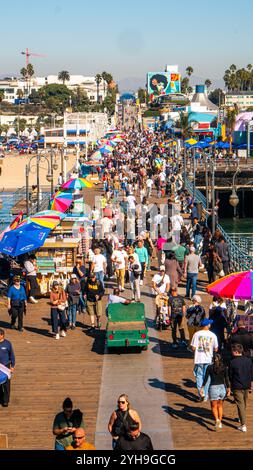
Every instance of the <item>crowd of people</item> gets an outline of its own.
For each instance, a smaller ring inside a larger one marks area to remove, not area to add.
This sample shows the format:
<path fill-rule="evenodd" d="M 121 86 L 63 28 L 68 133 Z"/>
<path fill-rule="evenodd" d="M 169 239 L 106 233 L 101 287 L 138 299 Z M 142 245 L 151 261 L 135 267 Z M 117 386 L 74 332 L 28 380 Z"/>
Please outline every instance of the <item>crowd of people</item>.
<path fill-rule="evenodd" d="M 133 130 L 109 157 L 105 158 L 102 179 L 103 189 L 91 213 L 92 233 L 91 242 L 85 253 L 77 258 L 70 281 L 64 289 L 56 279 L 53 283 L 50 296 L 52 333 L 56 340 L 66 336 L 69 329 L 75 330 L 78 313 L 87 312 L 90 319 L 89 332 L 94 333 L 101 328 L 106 305 L 105 298 L 107 287 L 109 291 L 107 306 L 111 303 L 142 302 L 143 289 L 152 289 L 154 296 L 166 295 L 172 335 L 172 349 L 187 348 L 189 352 L 194 354 L 194 372 L 198 392 L 197 401 L 206 401 L 209 396 L 216 429 L 222 429 L 223 400 L 232 393 L 238 408 L 241 431 L 246 432 L 246 404 L 253 377 L 252 363 L 249 352 L 253 347 L 251 336 L 246 332 L 242 323 L 234 330 L 234 312 L 230 303 L 215 297 L 209 309 L 203 303 L 199 292 L 199 273 L 206 273 L 209 283 L 230 272 L 230 257 L 227 244 L 219 230 L 211 231 L 210 220 L 205 218 L 202 210 L 185 189 L 180 161 L 175 150 L 164 145 L 165 137 L 162 133 L 140 132 Z M 118 408 L 112 413 L 108 427 L 113 439 L 113 448 L 121 450 L 153 450 L 151 439 L 141 431 L 141 421 L 137 412 L 130 407 L 127 395 L 123 394 L 118 398 Z M 84 425 L 80 410 L 74 410 L 70 398 L 63 402 L 63 412 L 56 416 L 53 428 L 56 439 L 56 450 L 93 449 L 92 445 L 86 442 Z M 30 287 L 29 300 L 18 276 L 13 278 L 13 283 L 8 292 L 8 306 L 11 316 L 11 324 L 14 329 L 17 318 L 19 331 L 23 331 L 23 315 L 28 301 L 36 303 L 36 261 L 29 259 L 25 265 Z M 15 361 L 13 349 L 9 346 L 8 353 L 0 353 L 0 363 L 14 369 Z M 4 407 L 9 403 L 9 387 L 4 385 Z M 131 289 L 131 298 L 125 298 L 123 292 Z M 6 341 L 0 329 L 0 341 Z M 158 310 L 158 302 L 154 321 L 156 325 Z M 224 356 L 224 351 L 229 351 L 230 357 Z"/>

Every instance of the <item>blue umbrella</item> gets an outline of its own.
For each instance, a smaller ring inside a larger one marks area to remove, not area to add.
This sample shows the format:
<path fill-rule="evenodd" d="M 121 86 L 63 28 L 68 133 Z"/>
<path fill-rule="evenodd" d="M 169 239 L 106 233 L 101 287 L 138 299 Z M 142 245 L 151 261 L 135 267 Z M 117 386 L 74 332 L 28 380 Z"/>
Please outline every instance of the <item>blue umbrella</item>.
<path fill-rule="evenodd" d="M 10 231 L 5 234 L 2 239 L 0 243 L 0 252 L 7 254 L 13 257 L 17 256 L 24 253 L 32 251 L 39 247 L 43 245 L 50 231 L 50 229 L 42 227 L 35 223 L 30 223 L 23 226 Z"/>

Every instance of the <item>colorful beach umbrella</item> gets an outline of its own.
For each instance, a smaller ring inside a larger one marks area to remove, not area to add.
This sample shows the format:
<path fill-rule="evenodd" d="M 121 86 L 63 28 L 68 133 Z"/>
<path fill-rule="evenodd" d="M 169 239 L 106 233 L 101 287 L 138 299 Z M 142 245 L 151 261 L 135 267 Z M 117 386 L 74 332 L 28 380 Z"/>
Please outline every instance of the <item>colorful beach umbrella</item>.
<path fill-rule="evenodd" d="M 65 212 L 70 206 L 73 200 L 73 196 L 72 192 L 68 191 L 57 191 L 52 198 L 49 203 L 49 208 L 61 212 Z"/>
<path fill-rule="evenodd" d="M 94 158 L 96 160 L 101 160 L 103 157 L 102 153 L 98 150 L 97 150 L 92 154 L 91 158 Z"/>
<path fill-rule="evenodd" d="M 231 299 L 242 300 L 253 300 L 253 271 L 243 271 L 230 274 L 224 277 L 217 280 L 211 284 L 207 286 L 206 290 L 212 295 Z"/>
<path fill-rule="evenodd" d="M 5 229 L 4 231 L 0 233 L 0 241 L 2 240 L 5 234 L 6 233 L 17 228 L 21 222 L 22 220 L 23 215 L 23 211 L 21 211 L 12 221 Z"/>
<path fill-rule="evenodd" d="M 23 226 L 17 228 L 6 233 L 0 243 L 0 252 L 15 257 L 24 253 L 30 252 L 43 245 L 50 231 L 51 230 L 35 223 L 30 223 Z"/>
<path fill-rule="evenodd" d="M 62 219 L 58 216 L 50 215 L 40 215 L 40 213 L 37 213 L 23 220 L 19 226 L 19 227 L 29 223 L 35 223 L 42 226 L 43 227 L 49 228 L 51 230 L 55 228 L 56 226 L 60 224 L 61 220 Z"/>
<path fill-rule="evenodd" d="M 91 188 L 93 187 L 92 183 L 91 183 L 84 178 L 73 178 L 75 179 L 71 179 L 64 183 L 61 187 L 61 189 L 70 189 L 74 190 L 79 189 L 79 190 L 85 188 Z"/>

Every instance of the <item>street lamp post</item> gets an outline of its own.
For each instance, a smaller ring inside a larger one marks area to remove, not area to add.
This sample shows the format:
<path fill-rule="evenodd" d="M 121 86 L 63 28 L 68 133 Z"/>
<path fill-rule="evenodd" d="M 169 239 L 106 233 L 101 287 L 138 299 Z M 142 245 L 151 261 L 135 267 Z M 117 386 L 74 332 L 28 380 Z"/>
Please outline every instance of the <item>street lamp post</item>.
<path fill-rule="evenodd" d="M 207 154 L 208 153 L 204 152 L 205 156 L 205 177 L 206 193 L 206 207 L 208 211 L 209 207 L 209 197 L 208 180 L 208 168 L 207 163 L 208 165 L 207 158 Z"/>
<path fill-rule="evenodd" d="M 211 200 L 212 198 L 212 234 L 214 234 L 215 230 L 215 194 L 215 165 L 213 160 L 211 165 L 212 173 L 212 178 L 211 182 L 212 194 Z"/>
<path fill-rule="evenodd" d="M 239 198 L 236 191 L 235 179 L 237 175 L 240 171 L 240 170 L 239 166 L 233 176 L 232 185 L 232 192 L 229 198 L 229 202 L 230 204 L 234 209 L 234 214 L 233 218 L 236 219 L 236 209 L 239 203 Z"/>
<path fill-rule="evenodd" d="M 25 168 L 26 188 L 26 213 L 27 217 L 28 217 L 30 213 L 29 198 L 29 174 L 31 171 L 32 165 L 31 167 L 31 163 L 35 158 L 36 160 L 36 169 L 37 195 L 37 201 L 36 208 L 38 212 L 40 209 L 40 174 L 39 176 L 40 163 L 44 161 L 47 161 L 48 168 L 48 172 L 46 177 L 48 182 L 52 182 L 52 172 L 48 158 L 46 156 L 38 154 L 31 157 L 28 164 L 27 164 Z"/>
<path fill-rule="evenodd" d="M 195 149 L 193 149 L 193 198 L 195 201 L 196 185 L 196 162 Z"/>

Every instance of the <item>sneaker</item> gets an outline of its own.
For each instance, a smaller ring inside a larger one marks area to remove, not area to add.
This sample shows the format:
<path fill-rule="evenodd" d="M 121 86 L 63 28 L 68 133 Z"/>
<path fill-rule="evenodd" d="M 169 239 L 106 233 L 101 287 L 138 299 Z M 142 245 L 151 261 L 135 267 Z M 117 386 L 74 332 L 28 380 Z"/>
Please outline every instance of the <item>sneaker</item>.
<path fill-rule="evenodd" d="M 222 422 L 220 421 L 219 425 L 219 429 L 222 429 Z"/>
<path fill-rule="evenodd" d="M 34 297 L 30 296 L 29 299 L 30 302 L 34 304 L 38 303 L 38 302 Z"/>
<path fill-rule="evenodd" d="M 19 328 L 18 331 L 23 332 L 23 328 Z"/>
<path fill-rule="evenodd" d="M 2 405 L 4 407 L 8 407 L 8 403 L 7 402 L 3 402 Z"/>
<path fill-rule="evenodd" d="M 58 333 L 55 335 L 55 339 L 58 340 L 60 339 L 60 337 Z"/>
<path fill-rule="evenodd" d="M 12 329 L 16 329 L 16 326 L 15 325 L 11 325 L 10 329 L 11 328 Z"/>
<path fill-rule="evenodd" d="M 247 432 L 247 428 L 246 425 L 242 425 L 238 427 L 238 430 L 242 432 Z"/>
<path fill-rule="evenodd" d="M 60 333 L 60 336 L 65 337 L 66 337 L 66 333 L 63 329 Z"/>
<path fill-rule="evenodd" d="M 215 423 L 215 428 L 217 431 L 220 427 L 221 423 L 219 419 L 217 419 Z"/>
<path fill-rule="evenodd" d="M 143 280 L 140 281 L 140 286 L 143 286 Z"/>

